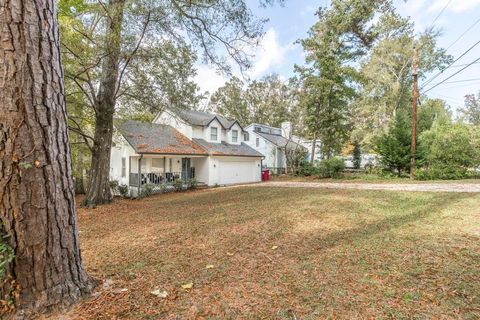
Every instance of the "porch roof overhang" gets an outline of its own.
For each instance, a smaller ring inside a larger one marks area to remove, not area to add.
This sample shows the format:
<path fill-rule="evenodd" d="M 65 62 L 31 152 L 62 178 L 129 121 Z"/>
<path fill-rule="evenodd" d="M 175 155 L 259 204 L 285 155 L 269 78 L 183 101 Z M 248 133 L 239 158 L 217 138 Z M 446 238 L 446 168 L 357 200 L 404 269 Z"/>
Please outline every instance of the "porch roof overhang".
<path fill-rule="evenodd" d="M 117 122 L 116 127 L 135 151 L 138 155 L 160 155 L 164 156 L 169 155 L 198 156 L 208 156 L 208 152 L 202 147 L 188 138 L 173 127 L 167 125 L 141 122 L 140 121 L 126 120 L 127 121 Z"/>

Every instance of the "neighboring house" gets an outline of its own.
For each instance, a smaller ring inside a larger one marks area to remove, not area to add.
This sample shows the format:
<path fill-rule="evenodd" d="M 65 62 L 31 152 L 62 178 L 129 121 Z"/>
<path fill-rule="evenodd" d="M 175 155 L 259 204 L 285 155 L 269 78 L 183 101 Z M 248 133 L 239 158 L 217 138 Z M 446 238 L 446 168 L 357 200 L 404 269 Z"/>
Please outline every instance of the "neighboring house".
<path fill-rule="evenodd" d="M 263 167 L 271 170 L 273 174 L 285 173 L 287 164 L 287 161 L 285 151 L 287 145 L 287 149 L 295 149 L 300 148 L 305 150 L 305 147 L 300 144 L 301 139 L 292 135 L 292 127 L 290 122 L 283 122 L 281 128 L 277 128 L 261 124 L 254 123 L 249 125 L 245 128 L 245 143 L 265 156 L 265 158 L 262 163 Z"/>
<path fill-rule="evenodd" d="M 364 169 L 377 166 L 379 162 L 379 156 L 376 154 L 369 153 L 367 154 L 362 154 L 361 156 L 361 160 L 360 169 Z M 354 168 L 353 155 L 349 155 L 349 156 L 342 157 L 345 163 L 345 167 L 350 169 Z"/>
<path fill-rule="evenodd" d="M 170 184 L 179 179 L 185 182 L 194 177 L 197 182 L 211 186 L 254 182 L 261 181 L 261 164 L 263 155 L 244 143 L 244 130 L 237 121 L 231 121 L 219 116 L 199 111 L 184 111 L 176 113 L 167 110 L 160 114 L 150 123 L 129 120 L 117 122 L 111 156 L 110 179 L 129 186 L 134 195 L 139 190 L 139 185 L 150 184 L 161 185 Z"/>

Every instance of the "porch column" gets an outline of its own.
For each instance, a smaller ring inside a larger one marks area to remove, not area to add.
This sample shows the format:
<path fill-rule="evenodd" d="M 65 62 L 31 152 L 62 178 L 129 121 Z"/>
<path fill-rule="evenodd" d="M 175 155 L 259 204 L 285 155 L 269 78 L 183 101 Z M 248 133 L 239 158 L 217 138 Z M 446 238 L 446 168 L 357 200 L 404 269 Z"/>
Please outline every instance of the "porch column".
<path fill-rule="evenodd" d="M 141 163 L 143 156 L 144 155 L 140 155 L 139 159 L 138 160 L 138 192 L 137 197 L 140 196 L 141 192 L 142 177 L 141 176 Z"/>

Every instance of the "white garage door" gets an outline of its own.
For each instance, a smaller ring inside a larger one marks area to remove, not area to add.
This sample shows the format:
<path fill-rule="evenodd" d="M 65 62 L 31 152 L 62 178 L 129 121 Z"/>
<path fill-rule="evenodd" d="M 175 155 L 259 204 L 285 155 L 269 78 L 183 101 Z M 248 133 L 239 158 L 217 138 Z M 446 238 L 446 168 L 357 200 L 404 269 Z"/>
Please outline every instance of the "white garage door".
<path fill-rule="evenodd" d="M 232 184 L 254 182 L 256 181 L 257 172 L 255 171 L 260 170 L 257 165 L 255 160 L 251 159 L 245 160 L 231 160 L 223 159 L 219 161 L 219 184 Z"/>

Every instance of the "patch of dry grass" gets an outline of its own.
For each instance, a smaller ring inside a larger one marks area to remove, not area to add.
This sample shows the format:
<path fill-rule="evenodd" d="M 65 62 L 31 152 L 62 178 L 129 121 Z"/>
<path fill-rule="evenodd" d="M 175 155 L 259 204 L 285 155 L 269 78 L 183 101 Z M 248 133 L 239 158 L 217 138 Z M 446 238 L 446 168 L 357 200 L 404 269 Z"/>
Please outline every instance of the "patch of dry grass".
<path fill-rule="evenodd" d="M 76 319 L 292 319 L 347 318 L 453 318 L 476 319 L 480 317 L 480 196 L 471 194 L 418 193 L 290 188 L 248 187 L 217 189 L 189 193 L 161 195 L 138 201 L 118 200 L 113 204 L 91 210 L 79 209 L 82 251 L 87 271 L 93 276 L 108 283 L 91 298 L 78 305 L 69 315 Z M 168 298 L 160 298 L 149 293 L 154 289 L 167 290 Z M 193 289 L 185 290 L 180 286 L 193 281 Z"/>

